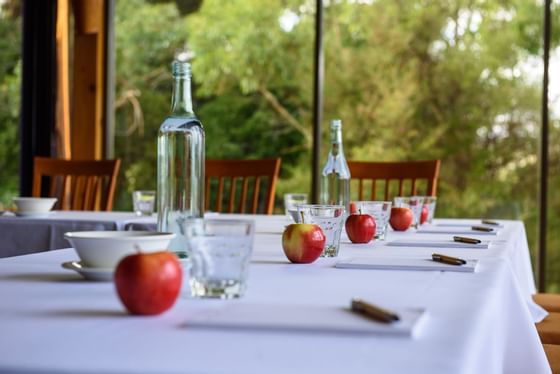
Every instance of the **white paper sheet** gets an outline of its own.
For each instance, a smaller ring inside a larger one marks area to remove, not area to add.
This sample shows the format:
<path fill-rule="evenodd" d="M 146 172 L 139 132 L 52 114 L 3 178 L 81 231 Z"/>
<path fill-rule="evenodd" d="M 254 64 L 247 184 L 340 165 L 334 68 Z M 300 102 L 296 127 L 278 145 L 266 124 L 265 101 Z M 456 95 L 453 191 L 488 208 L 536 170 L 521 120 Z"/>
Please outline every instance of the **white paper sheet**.
<path fill-rule="evenodd" d="M 415 247 L 438 248 L 448 248 L 453 249 L 457 248 L 474 249 L 488 249 L 491 245 L 491 241 L 481 241 L 481 243 L 475 244 L 456 242 L 452 240 L 445 240 L 437 241 L 433 240 L 427 241 L 415 240 L 399 239 L 387 243 L 387 246 L 408 247 Z"/>
<path fill-rule="evenodd" d="M 498 225 L 492 225 L 480 223 L 436 223 L 432 226 L 445 227 L 472 227 L 473 225 L 492 228 L 503 228 L 505 224 L 498 223 Z"/>
<path fill-rule="evenodd" d="M 467 260 L 466 265 L 453 265 L 437 262 L 427 258 L 369 258 L 352 258 L 339 261 L 335 264 L 335 268 L 356 269 L 396 270 L 440 271 L 467 272 L 475 272 L 479 260 Z"/>
<path fill-rule="evenodd" d="M 416 231 L 420 234 L 438 234 L 461 235 L 476 235 L 474 236 L 483 235 L 491 235 L 495 236 L 495 235 L 499 234 L 500 230 L 498 229 L 493 229 L 493 231 L 489 232 L 473 230 L 469 227 L 447 227 L 431 226 L 426 227 L 422 227 Z"/>
<path fill-rule="evenodd" d="M 300 305 L 281 305 L 234 303 L 220 307 L 208 308 L 194 312 L 187 316 L 185 327 L 231 329 L 258 330 L 275 331 L 285 333 L 299 333 L 358 334 L 391 335 L 407 337 L 414 337 L 418 335 L 426 317 L 426 311 L 422 308 L 406 308 L 393 310 L 399 315 L 400 320 L 390 324 L 378 322 L 352 312 L 350 308 L 340 307 Z"/>

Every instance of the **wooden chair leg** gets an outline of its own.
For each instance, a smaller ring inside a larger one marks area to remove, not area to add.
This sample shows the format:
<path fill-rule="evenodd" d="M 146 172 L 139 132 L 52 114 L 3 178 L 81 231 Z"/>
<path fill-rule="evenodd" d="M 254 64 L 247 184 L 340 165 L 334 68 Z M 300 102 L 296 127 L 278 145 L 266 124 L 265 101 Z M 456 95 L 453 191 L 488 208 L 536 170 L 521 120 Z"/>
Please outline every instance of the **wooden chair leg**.
<path fill-rule="evenodd" d="M 550 313 L 544 320 L 536 325 L 536 327 L 542 343 L 545 344 L 553 344 L 560 345 L 560 313 Z"/>
<path fill-rule="evenodd" d="M 544 344 L 543 346 L 550 365 L 552 370 L 552 373 L 560 373 L 560 345 Z"/>

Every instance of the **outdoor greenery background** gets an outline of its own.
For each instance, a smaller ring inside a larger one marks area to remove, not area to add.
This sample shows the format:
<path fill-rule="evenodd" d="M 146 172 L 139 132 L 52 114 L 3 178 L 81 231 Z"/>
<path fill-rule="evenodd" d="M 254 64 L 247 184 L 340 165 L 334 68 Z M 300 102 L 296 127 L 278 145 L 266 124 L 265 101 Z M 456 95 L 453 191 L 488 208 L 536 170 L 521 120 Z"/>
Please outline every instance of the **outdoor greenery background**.
<path fill-rule="evenodd" d="M 542 4 L 535 0 L 371 0 L 325 1 L 325 52 L 324 129 L 331 118 L 342 118 L 346 158 L 360 160 L 442 159 L 437 217 L 482 217 L 522 219 L 525 223 L 530 246 L 534 250 L 537 210 L 537 157 L 540 120 Z M 116 156 L 124 160 L 115 209 L 130 209 L 130 191 L 143 188 L 155 189 L 157 131 L 169 108 L 171 89 L 170 64 L 177 52 L 186 51 L 192 55 L 195 110 L 205 127 L 207 158 L 243 158 L 282 157 L 283 166 L 277 192 L 277 211 L 281 212 L 281 196 L 286 192 L 308 192 L 310 187 L 310 165 L 314 24 L 314 0 L 244 0 L 232 1 L 208 0 L 129 0 L 116 2 Z M 0 19 L 0 201 L 7 203 L 17 192 L 17 134 L 20 63 L 19 17 L 5 5 Z M 550 135 L 549 254 L 548 276 L 551 290 L 560 290 L 560 193 L 560 125 L 554 112 Z M 558 46 L 559 34 L 553 33 L 553 47 Z M 554 24 L 559 20 L 554 2 Z"/>

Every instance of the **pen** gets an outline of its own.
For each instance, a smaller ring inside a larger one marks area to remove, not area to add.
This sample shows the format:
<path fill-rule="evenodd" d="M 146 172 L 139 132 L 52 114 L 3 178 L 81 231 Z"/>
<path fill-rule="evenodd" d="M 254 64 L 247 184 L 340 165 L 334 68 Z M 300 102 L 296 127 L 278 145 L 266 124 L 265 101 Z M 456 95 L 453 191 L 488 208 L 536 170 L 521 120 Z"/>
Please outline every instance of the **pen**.
<path fill-rule="evenodd" d="M 480 226 L 472 226 L 471 229 L 476 231 L 491 232 L 495 230 L 492 228 Z"/>
<path fill-rule="evenodd" d="M 393 312 L 379 307 L 358 298 L 354 298 L 351 302 L 351 310 L 362 315 L 380 322 L 385 323 L 390 323 L 401 320 L 397 314 Z"/>
<path fill-rule="evenodd" d="M 480 244 L 481 242 L 481 240 L 473 238 L 464 237 L 460 236 L 454 236 L 453 238 L 455 242 L 459 242 L 473 244 Z"/>
<path fill-rule="evenodd" d="M 481 222 L 482 224 L 493 225 L 498 226 L 499 224 L 498 222 L 490 220 L 483 219 Z"/>
<path fill-rule="evenodd" d="M 463 265 L 467 263 L 466 260 L 459 258 L 444 255 L 435 253 L 433 253 L 432 256 L 432 260 L 438 262 L 444 263 L 452 265 L 456 265 L 458 266 Z"/>

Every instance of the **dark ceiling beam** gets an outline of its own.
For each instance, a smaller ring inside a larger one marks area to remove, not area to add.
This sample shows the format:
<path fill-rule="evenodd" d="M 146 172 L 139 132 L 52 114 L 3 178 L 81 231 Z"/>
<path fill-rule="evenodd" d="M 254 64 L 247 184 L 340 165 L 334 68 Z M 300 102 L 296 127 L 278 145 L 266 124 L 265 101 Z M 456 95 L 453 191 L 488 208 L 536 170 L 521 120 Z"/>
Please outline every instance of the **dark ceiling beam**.
<path fill-rule="evenodd" d="M 313 136 L 312 159 L 312 163 L 311 167 L 312 171 L 311 200 L 314 204 L 319 202 L 320 175 L 321 149 L 321 129 L 323 105 L 323 91 L 324 69 L 323 44 L 323 0 L 316 0 L 315 31 L 314 66 L 313 106 Z"/>

